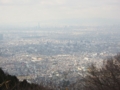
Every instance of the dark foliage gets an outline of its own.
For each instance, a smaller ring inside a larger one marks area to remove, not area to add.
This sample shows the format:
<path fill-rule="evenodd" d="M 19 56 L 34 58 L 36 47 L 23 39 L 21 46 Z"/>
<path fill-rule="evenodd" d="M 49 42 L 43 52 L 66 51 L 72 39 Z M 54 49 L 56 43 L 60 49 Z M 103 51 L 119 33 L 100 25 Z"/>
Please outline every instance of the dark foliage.
<path fill-rule="evenodd" d="M 24 79 L 21 83 L 16 77 L 17 76 L 13 76 L 6 73 L 4 73 L 4 72 L 0 67 L 0 90 L 53 90 L 51 89 L 50 89 L 41 85 L 33 84 L 34 83 L 31 84 L 29 83 L 25 80 Z"/>

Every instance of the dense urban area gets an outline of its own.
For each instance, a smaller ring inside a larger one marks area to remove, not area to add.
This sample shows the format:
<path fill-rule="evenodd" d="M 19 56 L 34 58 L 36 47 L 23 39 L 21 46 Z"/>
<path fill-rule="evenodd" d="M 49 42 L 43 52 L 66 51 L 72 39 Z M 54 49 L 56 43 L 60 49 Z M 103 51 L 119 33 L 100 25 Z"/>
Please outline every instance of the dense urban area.
<path fill-rule="evenodd" d="M 80 75 L 86 72 L 88 68 L 87 67 L 92 63 L 96 63 L 98 68 L 101 67 L 102 63 L 103 60 L 107 60 L 105 59 L 110 56 L 114 56 L 117 53 L 119 53 L 120 47 L 120 27 L 113 27 L 115 26 L 107 27 L 89 27 L 85 26 L 87 27 L 75 27 L 53 28 L 39 28 L 32 30 L 34 29 L 8 30 L 0 30 L 0 67 L 6 72 L 7 72 L 12 75 L 16 75 L 19 79 L 20 80 L 26 79 L 30 82 L 39 83 L 49 84 L 51 82 L 56 85 L 62 85 L 64 81 L 65 83 L 66 81 L 66 86 L 71 84 L 77 81 L 78 78 L 80 78 Z"/>

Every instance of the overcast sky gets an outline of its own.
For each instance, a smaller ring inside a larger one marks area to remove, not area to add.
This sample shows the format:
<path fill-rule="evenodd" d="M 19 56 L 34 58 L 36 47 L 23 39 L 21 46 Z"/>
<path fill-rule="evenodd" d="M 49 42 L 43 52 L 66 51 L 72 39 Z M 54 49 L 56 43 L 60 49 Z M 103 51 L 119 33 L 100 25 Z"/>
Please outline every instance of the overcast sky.
<path fill-rule="evenodd" d="M 119 24 L 120 22 L 120 0 L 0 0 L 0 25 L 10 25 L 27 26 L 32 25 L 34 26 L 40 24 L 40 26 L 61 26 L 80 25 L 112 25 Z"/>

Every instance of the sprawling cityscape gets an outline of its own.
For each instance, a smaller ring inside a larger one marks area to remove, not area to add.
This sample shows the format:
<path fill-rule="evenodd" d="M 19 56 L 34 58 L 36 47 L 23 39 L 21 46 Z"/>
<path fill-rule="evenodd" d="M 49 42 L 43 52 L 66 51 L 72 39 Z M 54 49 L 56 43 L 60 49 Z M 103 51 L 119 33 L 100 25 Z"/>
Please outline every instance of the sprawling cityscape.
<path fill-rule="evenodd" d="M 96 63 L 97 67 L 101 67 L 102 63 L 102 61 L 106 59 L 107 57 L 112 56 L 118 53 L 119 53 L 120 47 L 120 27 L 113 27 L 115 26 L 107 27 L 89 27 L 85 26 L 87 27 L 75 27 L 53 28 L 52 29 L 46 28 L 38 28 L 34 30 L 30 29 L 31 30 L 0 30 L 0 67 L 6 72 L 7 72 L 12 75 L 16 75 L 19 79 L 20 80 L 26 79 L 30 82 L 41 83 L 47 84 L 51 82 L 52 80 L 52 83 L 58 85 L 62 85 L 62 83 L 66 81 L 68 86 L 69 85 L 77 81 L 78 78 L 84 73 L 88 70 L 88 66 L 92 63 Z"/>

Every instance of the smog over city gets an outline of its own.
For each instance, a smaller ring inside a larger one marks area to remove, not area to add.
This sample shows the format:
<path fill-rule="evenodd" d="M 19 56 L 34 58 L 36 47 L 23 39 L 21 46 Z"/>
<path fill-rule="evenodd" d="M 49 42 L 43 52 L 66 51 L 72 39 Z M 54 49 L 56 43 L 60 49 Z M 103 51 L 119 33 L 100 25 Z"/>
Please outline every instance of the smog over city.
<path fill-rule="evenodd" d="M 20 81 L 27 80 L 27 82 L 32 83 L 41 84 L 45 86 L 52 84 L 55 87 L 62 87 L 62 89 L 53 89 L 56 90 L 79 90 L 75 89 L 68 88 L 75 83 L 79 80 L 83 80 L 81 76 L 86 76 L 89 68 L 91 64 L 95 64 L 97 68 L 100 68 L 105 64 L 102 62 L 107 61 L 108 58 L 113 57 L 118 54 L 119 54 L 120 50 L 120 0 L 90 0 L 92 1 L 87 0 L 81 1 L 83 0 L 0 0 L 0 68 L 5 72 L 11 75 L 15 75 Z M 82 90 L 90 90 L 88 89 L 79 89 Z M 0 88 L 2 85 L 0 80 Z M 77 87 L 77 85 L 73 87 Z M 102 90 L 104 89 L 99 89 Z M 117 90 L 119 89 L 114 89 Z"/>

